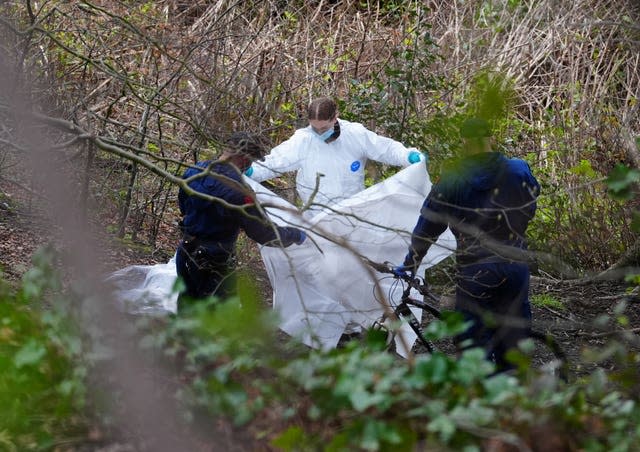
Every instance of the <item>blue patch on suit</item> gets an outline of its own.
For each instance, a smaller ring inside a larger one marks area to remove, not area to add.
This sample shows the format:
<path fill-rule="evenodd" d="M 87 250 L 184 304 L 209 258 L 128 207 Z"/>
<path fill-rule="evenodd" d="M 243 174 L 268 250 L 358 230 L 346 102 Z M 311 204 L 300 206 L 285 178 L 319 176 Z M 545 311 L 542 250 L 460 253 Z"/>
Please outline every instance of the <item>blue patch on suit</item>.
<path fill-rule="evenodd" d="M 350 168 L 352 172 L 356 172 L 360 168 L 361 164 L 360 162 L 356 160 L 357 161 L 352 162 Z"/>

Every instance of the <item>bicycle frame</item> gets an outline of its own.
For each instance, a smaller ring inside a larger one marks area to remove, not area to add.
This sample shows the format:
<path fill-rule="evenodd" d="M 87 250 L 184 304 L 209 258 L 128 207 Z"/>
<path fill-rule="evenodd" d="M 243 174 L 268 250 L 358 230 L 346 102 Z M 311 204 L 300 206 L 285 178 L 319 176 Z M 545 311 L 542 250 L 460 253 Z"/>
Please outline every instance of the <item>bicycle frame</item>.
<path fill-rule="evenodd" d="M 424 280 L 407 275 L 401 276 L 394 274 L 390 263 L 386 262 L 381 264 L 366 260 L 377 272 L 392 274 L 398 279 L 407 284 L 403 291 L 400 302 L 396 305 L 390 300 L 391 307 L 397 318 L 407 320 L 410 326 L 429 353 L 433 353 L 436 349 L 433 343 L 425 338 L 421 321 L 420 322 L 409 308 L 413 306 L 425 310 L 438 319 L 442 319 L 442 312 L 435 306 L 425 301 L 418 300 L 411 297 L 410 293 L 412 288 L 417 290 L 421 295 L 439 304 L 440 298 L 429 290 Z M 531 338 L 545 345 L 553 353 L 555 357 L 560 363 L 558 370 L 560 378 L 564 381 L 568 381 L 568 361 L 566 356 L 562 349 L 554 339 L 550 335 L 531 329 L 530 334 Z"/>
<path fill-rule="evenodd" d="M 432 314 L 435 318 L 440 319 L 442 316 L 441 311 L 436 307 L 428 302 L 415 299 L 411 297 L 411 289 L 415 288 L 419 293 L 435 302 L 439 302 L 439 297 L 430 292 L 424 283 L 423 285 L 418 278 L 400 278 L 407 284 L 403 291 L 400 302 L 394 305 L 393 301 L 389 300 L 394 313 L 398 319 L 405 319 L 420 341 L 431 354 L 436 351 L 434 344 L 425 337 L 421 322 L 413 313 L 409 307 L 412 306 L 419 308 Z"/>

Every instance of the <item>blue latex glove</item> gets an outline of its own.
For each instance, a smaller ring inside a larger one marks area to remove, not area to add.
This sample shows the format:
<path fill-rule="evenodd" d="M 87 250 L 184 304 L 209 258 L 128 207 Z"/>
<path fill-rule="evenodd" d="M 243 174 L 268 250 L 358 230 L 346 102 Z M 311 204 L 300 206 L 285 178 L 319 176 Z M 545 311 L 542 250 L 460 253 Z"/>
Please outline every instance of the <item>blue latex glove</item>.
<path fill-rule="evenodd" d="M 299 230 L 299 240 L 295 242 L 297 245 L 301 245 L 306 239 L 307 236 L 305 232 L 301 230 Z"/>
<path fill-rule="evenodd" d="M 403 265 L 393 267 L 392 271 L 393 275 L 400 278 L 413 278 L 413 272 L 410 272 L 410 268 L 407 267 Z"/>
<path fill-rule="evenodd" d="M 245 172 L 245 174 L 247 177 L 251 177 L 251 175 L 252 175 L 254 171 L 253 167 L 249 167 Z"/>
<path fill-rule="evenodd" d="M 417 163 L 423 160 L 427 161 L 428 163 L 428 157 L 427 155 L 417 151 L 411 151 L 408 156 L 408 161 L 412 164 Z"/>

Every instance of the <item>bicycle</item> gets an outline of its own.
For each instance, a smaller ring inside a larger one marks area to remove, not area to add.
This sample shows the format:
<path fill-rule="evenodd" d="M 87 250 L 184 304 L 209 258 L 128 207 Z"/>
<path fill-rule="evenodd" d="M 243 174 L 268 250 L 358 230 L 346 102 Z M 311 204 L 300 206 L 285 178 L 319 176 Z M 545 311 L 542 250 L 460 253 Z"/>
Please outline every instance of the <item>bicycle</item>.
<path fill-rule="evenodd" d="M 393 314 L 399 320 L 407 322 L 417 337 L 418 346 L 429 354 L 439 351 L 437 346 L 425 336 L 423 323 L 428 324 L 433 320 L 427 319 L 418 319 L 411 310 L 412 306 L 420 309 L 432 317 L 439 320 L 443 319 L 443 311 L 435 305 L 441 305 L 441 297 L 432 291 L 424 279 L 420 277 L 407 275 L 399 276 L 393 273 L 393 264 L 388 262 L 377 263 L 364 258 L 365 262 L 378 272 L 390 274 L 404 285 L 400 301 L 389 299 Z M 529 335 L 538 345 L 542 346 L 544 351 L 552 359 L 547 359 L 537 367 L 546 372 L 555 374 L 564 381 L 568 381 L 569 369 L 569 363 L 563 350 L 551 335 L 532 328 Z M 385 326 L 390 314 L 382 314 L 384 315 L 373 324 L 373 329 L 390 330 Z M 425 299 L 419 300 L 411 296 L 411 289 L 416 290 Z M 392 337 L 387 340 L 388 344 L 393 343 L 393 331 Z"/>

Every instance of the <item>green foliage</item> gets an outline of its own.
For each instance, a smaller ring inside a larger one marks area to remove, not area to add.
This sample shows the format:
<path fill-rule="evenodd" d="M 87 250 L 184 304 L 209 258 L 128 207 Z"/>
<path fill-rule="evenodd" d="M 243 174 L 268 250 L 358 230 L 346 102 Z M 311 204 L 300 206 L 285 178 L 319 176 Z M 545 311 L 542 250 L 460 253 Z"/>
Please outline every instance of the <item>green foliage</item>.
<path fill-rule="evenodd" d="M 195 375 L 192 385 L 182 395 L 189 404 L 232 419 L 238 424 L 254 423 L 264 430 L 263 413 L 282 412 L 282 424 L 267 427 L 272 446 L 284 451 L 314 450 L 331 451 L 354 450 L 389 451 L 411 451 L 417 448 L 461 450 L 482 450 L 488 437 L 528 446 L 535 451 L 537 438 L 529 432 L 546 430 L 578 448 L 589 450 L 630 450 L 640 438 L 640 409 L 636 396 L 638 355 L 619 345 L 611 350 L 593 351 L 592 363 L 605 362 L 615 355 L 626 373 L 596 371 L 582 379 L 568 384 L 530 368 L 524 350 L 519 356 L 520 372 L 517 377 L 505 375 L 490 376 L 494 369 L 480 349 L 467 350 L 458 357 L 440 353 L 420 355 L 410 362 L 385 351 L 385 337 L 370 331 L 365 340 L 349 342 L 344 348 L 327 351 L 310 350 L 274 338 L 272 317 L 257 306 L 252 286 L 245 280 L 239 287 L 246 287 L 239 295 L 222 303 L 215 299 L 203 303 L 189 316 L 176 319 L 164 339 L 181 338 L 176 344 L 186 347 L 187 374 Z M 460 330 L 461 319 L 453 317 L 430 330 L 434 337 L 448 336 Z M 624 307 L 619 307 L 612 322 L 624 324 Z"/>
<path fill-rule="evenodd" d="M 287 62 L 266 72 L 283 76 L 271 86 L 261 80 L 266 105 L 281 105 L 270 125 L 289 132 L 297 116 L 293 99 L 305 99 L 315 79 L 331 83 L 337 93 L 349 92 L 340 108 L 344 118 L 375 124 L 383 133 L 431 153 L 431 176 L 437 175 L 437 161 L 451 155 L 457 147 L 457 124 L 469 113 L 492 119 L 501 140 L 518 152 L 536 152 L 530 160 L 543 186 L 538 213 L 530 229 L 533 248 L 551 253 L 581 268 L 607 265 L 631 242 L 629 230 L 639 231 L 637 217 L 632 223 L 625 201 L 632 198 L 638 178 L 637 169 L 615 168 L 604 187 L 601 181 L 609 166 L 595 155 L 598 120 L 591 115 L 605 99 L 628 99 L 627 72 L 613 60 L 590 68 L 564 50 L 574 40 L 584 49 L 594 47 L 592 60 L 605 53 L 607 40 L 588 42 L 584 31 L 569 33 L 559 49 L 550 49 L 551 60 L 536 60 L 535 68 L 550 74 L 527 74 L 537 85 L 519 86 L 542 94 L 523 102 L 527 123 L 541 117 L 540 131 L 510 118 L 510 84 L 485 72 L 474 78 L 456 68 L 437 68 L 440 53 L 430 36 L 429 22 L 416 14 L 418 2 L 382 1 L 357 3 L 363 12 L 376 5 L 395 26 L 405 16 L 413 19 L 380 73 L 370 72 L 351 83 L 338 79 L 359 47 L 370 44 L 366 36 L 355 35 L 355 46 L 336 30 L 354 30 L 360 24 L 346 23 L 333 28 L 337 37 L 321 41 L 330 63 L 318 65 L 320 74 L 299 73 L 318 57 L 305 42 L 295 54 L 296 31 L 304 27 L 303 2 L 284 2 L 288 7 L 272 36 L 260 34 L 244 16 L 242 33 L 213 26 L 234 15 L 231 8 L 219 17 L 204 17 L 206 36 L 214 36 L 220 45 L 211 46 L 211 39 L 201 39 L 205 47 L 225 49 L 223 53 L 206 53 L 197 47 L 198 35 L 169 27 L 163 2 L 126 2 L 121 17 L 107 15 L 87 3 L 45 2 L 38 26 L 51 31 L 48 39 L 33 46 L 38 64 L 24 66 L 46 75 L 46 87 L 58 75 L 63 93 L 76 84 L 89 86 L 84 94 L 68 96 L 73 99 L 91 99 L 91 106 L 110 105 L 108 111 L 95 110 L 110 127 L 95 133 L 126 138 L 140 118 L 133 116 L 156 91 L 153 80 L 179 79 L 177 92 L 167 85 L 167 97 L 157 105 L 164 113 L 149 134 L 167 137 L 167 144 L 188 141 L 189 132 L 179 133 L 185 124 L 195 128 L 203 113 L 186 114 L 192 104 L 191 81 L 203 81 L 197 88 L 216 94 L 201 98 L 224 126 L 252 124 L 264 131 L 256 111 L 271 121 L 271 109 L 265 114 L 250 101 L 243 105 L 237 98 L 251 98 L 236 80 L 252 79 L 257 70 L 248 60 L 233 59 L 234 53 L 258 61 L 257 50 L 244 41 L 222 41 L 224 36 L 250 35 L 256 43 L 290 44 L 281 54 L 263 56 Z M 186 400 L 241 423 L 251 422 L 268 406 L 282 411 L 290 423 L 273 443 L 284 450 L 411 450 L 418 449 L 481 450 L 494 438 L 519 445 L 538 432 L 562 433 L 567 439 L 566 449 L 595 450 L 633 450 L 640 441 L 638 402 L 638 355 L 617 342 L 590 354 L 594 364 L 615 361 L 625 373 L 599 371 L 567 386 L 539 378 L 530 387 L 511 377 L 484 378 L 491 369 L 478 351 L 469 351 L 456 360 L 446 355 L 421 356 L 413 362 L 401 361 L 382 351 L 376 339 L 326 353 L 285 347 L 272 330 L 273 319 L 261 312 L 253 294 L 243 292 L 210 310 L 204 303 L 191 314 L 173 321 L 163 339 L 177 355 L 183 352 L 194 384 L 183 393 Z M 54 303 L 50 295 L 60 289 L 50 272 L 38 266 L 26 275 L 19 292 L 0 291 L 1 400 L 3 407 L 0 441 L 4 449 L 27 450 L 51 446 L 74 427 L 73 411 L 82 407 L 84 369 L 76 359 L 82 346 L 63 304 Z M 463 2 L 476 17 L 463 17 L 463 30 L 489 27 L 491 39 L 522 24 L 516 20 L 537 2 L 507 1 Z M 594 96 L 591 86 L 600 86 L 598 74 L 608 66 L 621 68 L 610 96 Z M 589 78 L 555 82 L 557 54 L 574 63 L 571 75 L 583 67 Z M 611 32 L 613 25 L 605 27 L 618 43 L 614 53 L 637 42 L 629 33 Z M 6 46 L 20 50 L 19 65 L 28 62 L 31 34 L 23 33 L 27 40 Z M 149 53 L 153 37 L 171 38 L 171 53 L 160 47 Z M 602 320 L 605 327 L 625 326 L 628 320 L 617 308 L 614 319 Z M 429 329 L 435 336 L 454 332 L 453 325 L 435 325 Z M 159 74 L 142 64 L 144 54 L 162 57 L 149 63 Z M 30 24 L 23 9 L 19 28 L 26 31 Z M 611 162 L 616 150 L 604 148 L 602 154 Z M 611 118 L 620 105 L 613 102 L 606 111 Z M 481 54 L 487 37 L 473 43 Z M 251 4 L 268 22 L 274 17 Z M 166 99 L 186 100 L 171 108 Z M 292 81 L 284 77 L 283 68 L 291 68 Z M 344 52 L 335 56 L 337 42 L 345 46 Z M 450 99 L 445 93 L 458 84 L 457 90 Z M 151 154 L 166 149 L 148 145 Z M 311 26 L 323 25 L 319 15 Z M 155 74 L 142 86 L 144 75 Z M 604 196 L 606 188 L 615 200 Z M 398 36 L 376 35 L 374 39 Z"/>
<path fill-rule="evenodd" d="M 575 166 L 563 171 L 559 160 L 561 156 L 559 152 L 548 152 L 546 162 L 534 166 L 533 170 L 542 188 L 538 203 L 538 210 L 527 232 L 532 248 L 549 253 L 575 268 L 590 269 L 606 268 L 613 263 L 633 240 L 631 217 L 628 206 L 603 194 L 607 187 L 601 182 L 605 177 L 594 168 L 589 160 L 583 159 Z M 621 196 L 627 188 L 628 176 L 622 175 L 614 180 L 613 187 L 620 187 L 619 192 Z M 560 270 L 554 268 L 544 268 L 550 272 L 555 273 Z"/>
<path fill-rule="evenodd" d="M 367 124 L 375 124 L 378 131 L 412 147 L 425 151 L 432 148 L 436 129 L 430 126 L 424 115 L 425 106 L 418 102 L 419 98 L 428 93 L 437 99 L 439 90 L 445 90 L 447 86 L 446 79 L 434 74 L 433 67 L 439 58 L 438 48 L 430 33 L 430 24 L 414 8 L 405 12 L 412 20 L 411 26 L 404 32 L 402 41 L 391 51 L 391 58 L 384 67 L 384 71 L 367 74 L 367 78 L 349 79 L 349 94 L 343 99 L 339 99 L 340 116 L 346 119 Z M 389 168 L 379 164 L 371 164 L 376 166 L 378 173 L 369 183 L 374 183 L 395 173 L 398 168 Z M 396 11 L 399 6 L 389 1 L 385 8 Z"/>
<path fill-rule="evenodd" d="M 363 11 L 369 11 L 372 7 L 377 8 L 379 13 L 388 17 L 386 18 L 397 18 L 407 11 L 407 2 L 402 0 L 378 0 L 374 2 L 367 0 L 368 1 L 360 0 L 358 3 L 358 8 Z"/>
<path fill-rule="evenodd" d="M 273 345 L 278 343 L 275 335 L 276 323 L 272 312 L 265 312 L 260 305 L 253 282 L 246 274 L 238 278 L 238 294 L 224 301 L 215 297 L 197 302 L 186 312 L 179 315 L 169 324 L 168 329 L 161 337 L 155 340 L 148 338 L 147 343 L 152 345 L 159 342 L 173 355 L 183 355 L 185 371 L 195 376 L 191 386 L 183 392 L 182 397 L 194 407 L 204 407 L 212 413 L 230 416 L 237 424 L 247 423 L 263 406 L 263 394 L 251 399 L 239 376 L 270 367 L 275 358 Z"/>
<path fill-rule="evenodd" d="M 551 295 L 547 294 L 535 294 L 531 296 L 531 304 L 538 307 L 546 307 L 555 309 L 559 310 L 563 310 L 567 307 L 559 300 Z"/>
<path fill-rule="evenodd" d="M 330 425 L 341 425 L 331 438 L 318 439 L 315 446 L 323 450 L 415 450 L 419 441 L 432 447 L 447 447 L 457 450 L 464 448 L 478 448 L 483 444 L 482 432 L 492 432 L 496 436 L 512 437 L 544 425 L 547 416 L 542 413 L 555 412 L 554 421 L 561 430 L 582 430 L 584 436 L 576 435 L 573 439 L 579 443 L 603 450 L 616 444 L 633 426 L 640 413 L 635 402 L 620 393 L 606 398 L 604 389 L 594 393 L 592 385 L 561 388 L 548 387 L 541 391 L 531 390 L 512 377 L 502 376 L 486 378 L 492 367 L 486 363 L 481 350 L 469 351 L 456 360 L 441 354 L 418 357 L 414 366 L 399 363 L 389 355 L 360 348 L 354 348 L 342 353 L 312 355 L 292 363 L 285 371 L 284 376 L 289 378 L 311 398 L 312 404 L 307 408 L 306 415 Z M 597 417 L 605 424 L 599 435 L 593 436 L 579 419 Z M 277 444 L 285 450 L 297 450 L 295 443 L 286 444 L 285 438 L 300 437 L 300 432 L 286 431 Z M 638 438 L 635 431 L 635 440 L 623 439 L 628 448 Z M 514 419 L 514 409 L 520 414 Z"/>
<path fill-rule="evenodd" d="M 574 174 L 582 176 L 589 180 L 594 180 L 598 176 L 596 172 L 592 166 L 590 161 L 585 159 L 581 159 L 579 164 L 573 168 L 569 168 L 569 171 Z"/>
<path fill-rule="evenodd" d="M 606 182 L 609 190 L 609 194 L 615 199 L 627 201 L 633 198 L 635 194 L 634 189 L 635 184 L 640 180 L 640 170 L 630 168 L 619 163 L 609 174 Z"/>
<path fill-rule="evenodd" d="M 467 108 L 466 116 L 482 118 L 495 125 L 500 121 L 508 119 L 513 113 L 513 108 L 517 100 L 515 91 L 513 81 L 498 72 L 480 71 L 476 76 L 470 85 L 469 91 L 466 96 Z"/>
<path fill-rule="evenodd" d="M 279 106 L 279 110 L 277 116 L 271 121 L 271 125 L 277 128 L 282 126 L 294 124 L 297 116 L 294 102 L 282 102 Z M 293 130 L 287 130 L 287 133 L 291 133 Z M 276 132 L 273 132 L 274 137 L 276 137 Z M 282 88 L 280 84 L 277 88 Z"/>
<path fill-rule="evenodd" d="M 562 310 L 566 307 L 556 298 L 551 295 L 547 294 L 535 294 L 531 296 L 531 304 L 535 306 L 543 307 L 547 307 Z"/>
<path fill-rule="evenodd" d="M 427 149 L 429 144 L 429 131 L 422 116 L 422 109 L 416 102 L 417 93 L 434 92 L 444 87 L 446 82 L 440 77 L 435 76 L 430 68 L 438 58 L 437 47 L 430 34 L 428 24 L 420 22 L 421 18 L 415 17 L 416 25 L 408 31 L 401 45 L 392 52 L 392 60 L 384 67 L 384 73 L 376 73 L 366 80 L 350 80 L 348 102 L 341 100 L 339 105 L 341 116 L 347 119 L 365 123 L 373 122 L 390 137 L 420 149 Z"/>
<path fill-rule="evenodd" d="M 76 331 L 65 310 L 50 296 L 60 290 L 60 280 L 53 268 L 53 254 L 47 249 L 34 254 L 34 266 L 25 274 L 20 289 L 12 293 L 4 282 L 0 283 L 0 383 L 0 403 L 3 413 L 0 417 L 0 449 L 5 450 L 48 450 L 56 444 L 77 436 L 83 430 L 82 412 L 84 408 L 86 391 L 85 383 L 86 369 L 79 358 L 82 348 Z M 55 305 L 43 309 L 45 300 Z"/>

